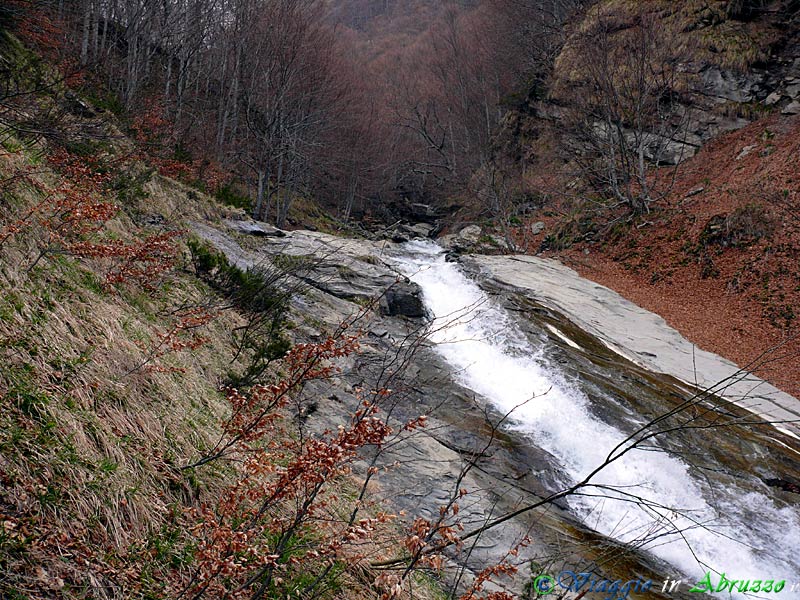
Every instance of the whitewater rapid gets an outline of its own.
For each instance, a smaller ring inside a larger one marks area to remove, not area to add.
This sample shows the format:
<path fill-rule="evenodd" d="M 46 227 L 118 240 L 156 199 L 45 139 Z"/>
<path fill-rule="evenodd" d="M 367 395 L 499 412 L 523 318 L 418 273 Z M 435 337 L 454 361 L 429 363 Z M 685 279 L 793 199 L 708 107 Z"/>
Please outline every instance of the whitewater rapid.
<path fill-rule="evenodd" d="M 644 549 L 669 562 L 687 576 L 701 578 L 708 570 L 740 579 L 785 579 L 788 585 L 800 575 L 800 521 L 792 509 L 777 506 L 765 493 L 736 489 L 712 490 L 706 481 L 693 476 L 687 464 L 650 443 L 646 450 L 633 449 L 601 471 L 582 492 L 588 495 L 569 497 L 570 506 L 586 525 L 607 536 Z M 431 242 L 408 242 L 396 264 L 400 270 L 421 287 L 426 308 L 433 317 L 429 337 L 438 352 L 452 368 L 457 381 L 489 401 L 501 414 L 511 412 L 512 427 L 557 458 L 568 479 L 562 482 L 565 487 L 585 479 L 627 435 L 623 431 L 591 414 L 589 399 L 560 373 L 515 325 L 508 313 L 496 304 L 454 264 L 446 262 L 441 247 Z M 778 597 L 800 597 L 787 587 Z"/>

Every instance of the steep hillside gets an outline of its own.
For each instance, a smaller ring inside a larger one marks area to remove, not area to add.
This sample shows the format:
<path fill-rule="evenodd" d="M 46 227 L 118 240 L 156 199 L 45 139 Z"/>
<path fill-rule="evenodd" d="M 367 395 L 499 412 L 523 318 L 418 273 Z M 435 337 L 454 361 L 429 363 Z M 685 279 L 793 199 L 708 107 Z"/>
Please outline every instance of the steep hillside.
<path fill-rule="evenodd" d="M 768 363 L 756 372 L 790 394 L 800 396 L 800 338 L 800 211 L 800 197 L 797 164 L 800 148 L 800 117 L 773 116 L 711 142 L 680 170 L 671 194 L 660 209 L 640 225 L 611 235 L 603 244 L 581 243 L 559 255 L 586 276 L 615 289 L 636 303 L 660 314 L 692 341 L 745 366 L 768 352 Z"/>
<path fill-rule="evenodd" d="M 588 276 L 621 292 L 634 301 L 661 314 L 697 344 L 746 365 L 771 349 L 769 364 L 759 371 L 769 380 L 796 396 L 800 379 L 796 358 L 800 283 L 796 160 L 800 133 L 800 9 L 795 2 L 630 2 L 605 0 L 573 18 L 564 45 L 548 77 L 540 79 L 521 108 L 510 113 L 496 149 L 521 174 L 516 200 L 497 214 L 518 247 L 530 252 L 554 252 Z"/>

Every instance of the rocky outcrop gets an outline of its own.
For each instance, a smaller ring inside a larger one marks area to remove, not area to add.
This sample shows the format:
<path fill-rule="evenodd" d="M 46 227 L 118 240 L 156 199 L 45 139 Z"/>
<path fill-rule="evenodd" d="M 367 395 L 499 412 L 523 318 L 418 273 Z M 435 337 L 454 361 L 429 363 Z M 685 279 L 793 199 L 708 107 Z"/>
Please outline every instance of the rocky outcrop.
<path fill-rule="evenodd" d="M 451 257 L 455 258 L 459 255 L 466 253 L 495 254 L 501 254 L 508 251 L 510 242 L 491 232 L 485 232 L 480 226 L 472 224 L 463 228 L 455 234 L 449 234 L 439 237 L 437 241 L 444 249 L 448 251 Z"/>
<path fill-rule="evenodd" d="M 691 105 L 681 108 L 681 115 L 688 125 L 688 137 L 682 141 L 697 148 L 721 134 L 741 128 L 749 124 L 752 120 L 741 115 L 759 115 L 765 110 L 779 110 L 785 114 L 795 114 L 794 104 L 800 100 L 800 52 L 796 44 L 788 44 L 781 54 L 773 57 L 770 65 L 752 68 L 745 72 L 738 72 L 708 64 L 693 67 L 696 74 Z M 759 112 L 758 106 L 764 107 Z"/>
<path fill-rule="evenodd" d="M 645 139 L 644 155 L 650 162 L 669 165 L 679 164 L 693 156 L 703 145 L 722 134 L 741 129 L 770 111 L 789 115 L 800 114 L 800 39 L 796 11 L 782 26 L 770 54 L 746 68 L 725 68 L 722 55 L 717 65 L 713 60 L 713 54 L 696 59 L 684 60 L 677 69 L 686 78 L 674 95 L 679 98 L 666 114 L 661 116 L 658 127 L 637 134 L 638 140 Z M 561 135 L 559 128 L 569 113 L 565 108 L 572 100 L 571 96 L 551 97 L 542 91 L 542 82 L 538 81 L 522 104 L 503 118 L 503 131 L 497 142 L 508 156 L 517 161 L 532 162 L 541 150 L 537 141 L 543 132 L 554 128 L 555 135 Z M 563 83 L 556 72 L 551 86 L 555 91 Z M 634 137 L 632 132 L 624 132 L 629 141 Z M 593 127 L 602 129 L 602 123 L 598 122 Z M 715 25 L 710 21 L 701 27 Z"/>
<path fill-rule="evenodd" d="M 755 71 L 748 73 L 735 73 L 730 70 L 723 69 L 715 65 L 708 65 L 701 70 L 699 80 L 700 86 L 698 91 L 720 103 L 730 102 L 741 103 L 748 103 L 760 99 L 766 98 L 769 92 L 765 85 L 766 73 Z"/>
<path fill-rule="evenodd" d="M 381 309 L 384 314 L 390 316 L 400 316 L 418 319 L 425 316 L 425 310 L 421 295 L 421 291 L 418 285 L 408 281 L 404 281 L 393 284 L 384 294 L 381 303 Z"/>
<path fill-rule="evenodd" d="M 436 229 L 435 225 L 427 223 L 421 223 L 409 224 L 401 223 L 391 229 L 386 237 L 397 243 L 401 243 L 417 239 L 427 239 L 431 237 Z"/>

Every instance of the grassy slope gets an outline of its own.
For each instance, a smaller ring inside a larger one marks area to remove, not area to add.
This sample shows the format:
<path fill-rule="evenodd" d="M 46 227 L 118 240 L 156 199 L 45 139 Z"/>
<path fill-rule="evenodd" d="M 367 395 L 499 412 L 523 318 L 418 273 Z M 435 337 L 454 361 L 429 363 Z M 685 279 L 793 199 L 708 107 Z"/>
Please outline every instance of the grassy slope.
<path fill-rule="evenodd" d="M 225 476 L 211 468 L 200 477 L 176 469 L 213 441 L 226 406 L 217 386 L 229 369 L 232 351 L 229 331 L 240 322 L 236 313 L 225 312 L 204 330 L 210 342 L 191 352 L 174 352 L 152 363 L 176 370 L 162 373 L 139 369 L 162 334 L 175 324 L 171 312 L 183 303 L 203 302 L 212 293 L 188 271 L 178 268 L 154 295 L 128 285 L 110 291 L 102 285 L 104 271 L 101 264 L 58 255 L 41 262 L 31 271 L 34 241 L 22 234 L 5 245 L 0 260 L 0 344 L 2 411 L 0 429 L 0 506 L 4 517 L 0 546 L 0 560 L 5 574 L 0 587 L 8 597 L 80 596 L 97 594 L 107 584 L 110 598 L 114 588 L 158 592 L 158 571 L 185 560 L 172 510 L 199 496 L 209 495 Z M 185 215 L 203 206 L 197 195 L 191 202 L 186 189 L 156 176 L 144 186 L 137 203 L 164 214 Z M 57 176 L 38 157 L 38 147 L 0 153 L 0 176 L 5 177 L 34 160 L 38 178 L 57 181 Z M 145 233 L 130 217 L 139 209 L 130 205 L 108 224 L 108 230 L 131 238 Z M 6 216 L 11 203 L 19 210 L 38 201 L 35 191 L 18 186 L 4 198 Z M 128 563 L 145 567 L 136 573 L 121 573 Z"/>
<path fill-rule="evenodd" d="M 215 462 L 195 470 L 181 470 L 217 440 L 229 407 L 219 388 L 230 372 L 241 372 L 245 355 L 236 360 L 232 332 L 244 319 L 235 309 L 225 309 L 198 333 L 208 340 L 198 348 L 173 351 L 147 362 L 162 336 L 174 326 L 179 308 L 208 303 L 230 305 L 195 275 L 188 256 L 185 234 L 178 242 L 182 256 L 152 292 L 135 284 L 103 285 L 110 262 L 54 253 L 37 262 L 42 230 L 34 220 L 0 245 L 0 550 L 0 598 L 172 598 L 192 569 L 194 542 L 188 532 L 187 507 L 213 502 L 236 474 L 231 463 Z M 124 158 L 133 147 L 108 114 L 102 114 L 92 123 L 67 115 L 67 125 L 78 131 L 100 131 L 97 139 L 81 139 L 69 144 L 73 149 L 102 155 L 111 184 L 108 198 L 121 208 L 99 233 L 105 238 L 129 242 L 166 230 L 185 230 L 187 221 L 230 216 L 232 212 L 196 190 L 159 175 L 139 159 Z M 47 158 L 52 148 L 5 131 L 0 132 L 0 231 L 43 199 L 35 183 L 57 188 L 64 180 Z M 359 598 L 376 596 L 370 586 L 375 576 L 365 571 L 360 577 L 341 573 L 323 597 Z M 31 113 L 49 108 L 57 100 L 37 93 L 26 100 Z M 432 598 L 432 583 L 415 588 L 415 597 Z M 22 172 L 29 173 L 30 180 L 8 180 Z M 385 532 L 395 540 L 399 531 Z M 25 52 L 17 43 L 12 52 Z"/>
<path fill-rule="evenodd" d="M 674 43 L 676 53 L 689 53 L 697 63 L 715 64 L 722 68 L 745 72 L 753 63 L 769 60 L 771 47 L 786 36 L 781 15 L 767 11 L 761 18 L 749 20 L 732 19 L 728 13 L 729 0 L 649 0 L 645 3 L 637 0 L 603 0 L 587 12 L 585 20 L 575 26 L 579 32 L 600 15 L 604 16 L 615 15 L 614 21 L 629 22 L 641 11 L 654 17 L 658 22 L 663 34 Z M 571 46 L 569 40 L 556 64 L 557 77 L 563 63 L 570 63 Z"/>

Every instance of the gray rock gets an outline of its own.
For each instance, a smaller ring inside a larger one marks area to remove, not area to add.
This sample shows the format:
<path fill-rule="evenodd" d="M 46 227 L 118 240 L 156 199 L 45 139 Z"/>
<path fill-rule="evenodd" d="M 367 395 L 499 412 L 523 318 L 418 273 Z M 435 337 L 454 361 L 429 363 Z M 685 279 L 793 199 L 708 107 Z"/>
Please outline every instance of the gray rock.
<path fill-rule="evenodd" d="M 719 115 L 710 107 L 706 110 L 696 107 L 688 111 L 688 117 L 693 128 L 694 135 L 704 143 L 722 134 L 740 129 L 748 125 L 750 121 L 741 117 Z"/>
<path fill-rule="evenodd" d="M 691 132 L 674 132 L 676 137 L 669 137 L 656 132 L 642 132 L 638 133 L 629 129 L 624 132 L 627 143 L 633 148 L 641 143 L 644 147 L 644 155 L 647 160 L 653 163 L 658 163 L 662 165 L 676 165 L 692 157 L 702 143 L 702 138 Z M 593 127 L 595 134 L 601 138 L 613 138 L 617 133 L 608 131 L 608 127 L 603 122 L 596 122 Z"/>
<path fill-rule="evenodd" d="M 738 74 L 731 72 L 712 65 L 704 70 L 701 77 L 703 84 L 702 93 L 716 98 L 720 101 L 731 101 L 739 103 L 746 103 L 754 100 L 756 92 L 760 88 L 763 78 L 762 74 L 754 73 Z"/>
<path fill-rule="evenodd" d="M 800 78 L 800 58 L 795 58 L 791 67 L 787 71 L 787 78 L 791 79 L 795 79 Z"/>
<path fill-rule="evenodd" d="M 781 99 L 783 97 L 782 94 L 776 91 L 771 93 L 765 100 L 764 103 L 765 105 L 770 106 L 777 104 Z"/>
<path fill-rule="evenodd" d="M 407 229 L 414 237 L 421 238 L 429 238 L 435 229 L 434 225 L 427 223 L 417 223 L 406 227 Z"/>
<path fill-rule="evenodd" d="M 391 316 L 402 316 L 412 318 L 421 318 L 425 316 L 425 310 L 421 295 L 421 291 L 418 285 L 410 282 L 398 282 L 390 287 L 386 292 L 381 303 L 381 310 L 384 315 Z"/>
<path fill-rule="evenodd" d="M 228 227 L 240 233 L 261 237 L 276 237 L 281 238 L 286 236 L 286 232 L 275 227 L 267 223 L 252 221 L 246 221 L 226 220 L 225 223 Z"/>
<path fill-rule="evenodd" d="M 796 84 L 790 85 L 786 87 L 786 94 L 793 99 L 797 99 L 800 94 L 800 83 Z"/>
<path fill-rule="evenodd" d="M 530 228 L 533 235 L 538 235 L 544 231 L 545 227 L 545 223 L 540 221 L 532 224 Z"/>
<path fill-rule="evenodd" d="M 483 233 L 482 229 L 476 225 L 471 225 L 464 228 L 455 234 L 449 234 L 439 237 L 437 240 L 440 246 L 454 255 L 466 252 L 477 250 Z"/>
<path fill-rule="evenodd" d="M 366 301 L 376 298 L 397 281 L 397 274 L 379 258 L 388 242 L 343 238 L 319 232 L 301 231 L 284 232 L 284 237 L 261 236 L 261 246 L 258 252 L 243 249 L 227 234 L 204 223 L 192 223 L 196 233 L 222 250 L 231 262 L 242 268 L 257 266 L 272 268 L 273 264 L 286 265 L 292 276 L 321 291 L 340 299 Z M 235 231 L 241 231 L 238 221 L 227 221 L 223 223 Z"/>
<path fill-rule="evenodd" d="M 736 160 L 740 160 L 748 155 L 756 148 L 757 148 L 757 145 L 749 145 L 742 148 L 742 149 L 736 157 Z"/>
<path fill-rule="evenodd" d="M 458 240 L 463 243 L 472 245 L 477 244 L 481 237 L 482 233 L 481 227 L 477 225 L 470 225 L 460 230 L 457 235 Z"/>
<path fill-rule="evenodd" d="M 795 100 L 782 109 L 781 113 L 785 115 L 791 115 L 800 114 L 800 101 Z"/>
<path fill-rule="evenodd" d="M 417 223 L 412 225 L 404 224 L 398 225 L 392 232 L 390 236 L 393 242 L 400 243 L 406 242 L 415 239 L 426 239 L 430 237 L 435 228 L 434 225 L 426 223 Z"/>
<path fill-rule="evenodd" d="M 441 236 L 437 239 L 437 243 L 443 248 L 447 250 L 453 249 L 456 244 L 456 239 L 457 239 L 455 234 L 446 234 L 448 235 Z"/>

